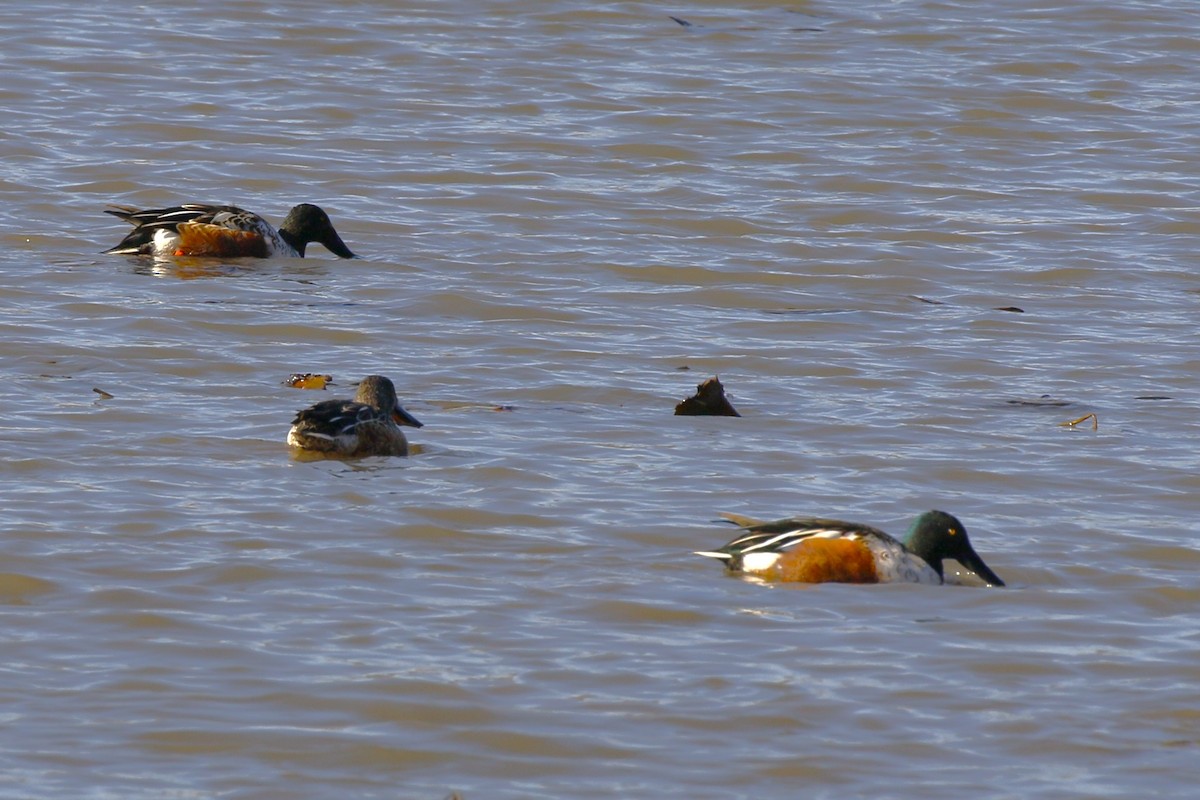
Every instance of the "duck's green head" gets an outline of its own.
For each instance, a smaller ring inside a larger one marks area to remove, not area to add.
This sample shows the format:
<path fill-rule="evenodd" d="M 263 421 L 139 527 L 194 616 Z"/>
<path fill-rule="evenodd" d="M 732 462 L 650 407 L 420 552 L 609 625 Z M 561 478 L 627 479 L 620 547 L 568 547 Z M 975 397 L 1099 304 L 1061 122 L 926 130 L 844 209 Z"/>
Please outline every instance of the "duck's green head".
<path fill-rule="evenodd" d="M 944 576 L 942 559 L 953 559 L 970 570 L 987 583 L 994 586 L 1005 586 L 1004 582 L 987 566 L 971 545 L 965 526 L 955 516 L 942 511 L 932 510 L 922 514 L 914 520 L 905 540 L 906 547 L 929 564 L 938 574 Z"/>

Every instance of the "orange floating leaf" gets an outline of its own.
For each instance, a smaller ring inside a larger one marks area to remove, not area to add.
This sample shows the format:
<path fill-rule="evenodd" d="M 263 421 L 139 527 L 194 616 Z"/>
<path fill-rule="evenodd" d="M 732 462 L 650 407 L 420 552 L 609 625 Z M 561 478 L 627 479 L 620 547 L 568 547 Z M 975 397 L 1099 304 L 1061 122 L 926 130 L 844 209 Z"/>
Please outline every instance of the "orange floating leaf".
<path fill-rule="evenodd" d="M 290 375 L 284 384 L 293 388 L 306 389 L 323 390 L 333 379 L 331 375 L 326 375 L 310 373 L 298 373 Z"/>

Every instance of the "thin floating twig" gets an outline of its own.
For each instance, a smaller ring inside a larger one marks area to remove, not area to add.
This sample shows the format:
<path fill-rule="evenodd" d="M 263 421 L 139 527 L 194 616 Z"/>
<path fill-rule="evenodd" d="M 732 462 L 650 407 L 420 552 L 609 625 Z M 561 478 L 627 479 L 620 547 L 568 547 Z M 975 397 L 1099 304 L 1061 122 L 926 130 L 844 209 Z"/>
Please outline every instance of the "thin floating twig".
<path fill-rule="evenodd" d="M 92 391 L 99 395 L 101 399 L 112 399 L 114 395 L 94 386 Z"/>
<path fill-rule="evenodd" d="M 1093 430 L 1098 430 L 1098 416 L 1094 413 L 1089 413 L 1077 419 L 1060 423 L 1058 424 L 1061 426 L 1074 428 L 1081 423 L 1091 419 L 1093 424 Z"/>

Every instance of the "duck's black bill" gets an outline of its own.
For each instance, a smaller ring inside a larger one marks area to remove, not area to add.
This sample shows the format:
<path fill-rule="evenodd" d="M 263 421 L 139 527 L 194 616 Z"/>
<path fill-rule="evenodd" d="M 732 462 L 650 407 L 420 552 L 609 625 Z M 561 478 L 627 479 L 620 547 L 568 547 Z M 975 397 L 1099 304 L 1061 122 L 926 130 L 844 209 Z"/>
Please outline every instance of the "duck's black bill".
<path fill-rule="evenodd" d="M 397 424 L 406 425 L 418 428 L 423 427 L 423 424 L 398 404 L 393 412 L 392 417 Z"/>
<path fill-rule="evenodd" d="M 339 257 L 349 259 L 357 258 L 359 257 L 350 250 L 336 233 L 330 233 L 332 234 L 321 242 L 325 247 Z"/>
<path fill-rule="evenodd" d="M 1005 582 L 989 568 L 979 556 L 973 550 L 968 553 L 963 554 L 959 559 L 961 563 L 989 585 L 1001 587 L 1006 586 Z"/>

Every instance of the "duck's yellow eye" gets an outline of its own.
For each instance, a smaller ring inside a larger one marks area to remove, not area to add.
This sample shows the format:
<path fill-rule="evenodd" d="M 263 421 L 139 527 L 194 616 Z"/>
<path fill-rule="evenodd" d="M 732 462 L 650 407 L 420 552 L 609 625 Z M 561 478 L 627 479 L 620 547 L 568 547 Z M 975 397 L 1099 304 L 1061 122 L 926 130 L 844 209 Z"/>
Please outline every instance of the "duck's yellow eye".
<path fill-rule="evenodd" d="M 953 528 L 949 528 L 948 531 L 948 535 L 952 536 L 956 536 L 958 532 L 957 529 Z"/>

